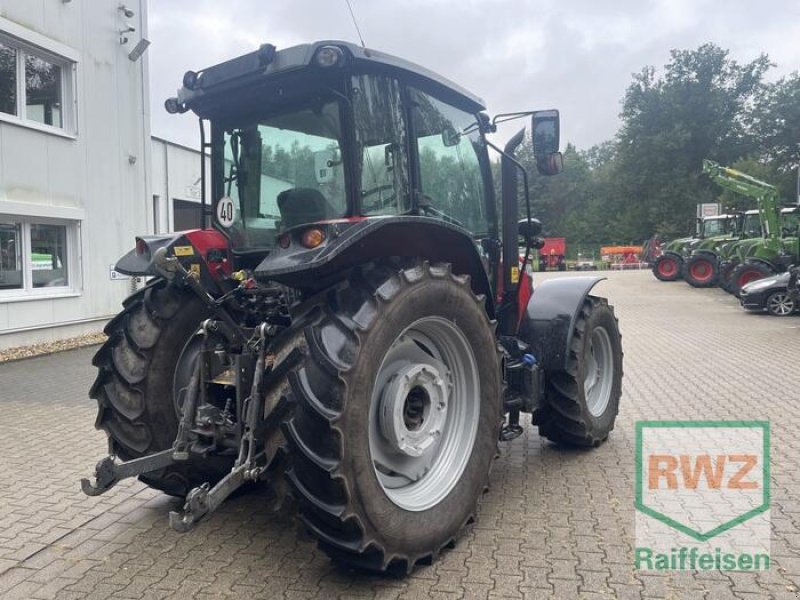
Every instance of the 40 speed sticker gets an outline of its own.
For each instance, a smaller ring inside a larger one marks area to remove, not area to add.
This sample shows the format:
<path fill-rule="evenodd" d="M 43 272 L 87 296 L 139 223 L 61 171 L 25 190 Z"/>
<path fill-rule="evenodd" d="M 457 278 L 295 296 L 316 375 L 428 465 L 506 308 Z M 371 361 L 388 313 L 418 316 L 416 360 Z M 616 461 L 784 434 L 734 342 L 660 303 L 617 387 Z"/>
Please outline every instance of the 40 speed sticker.
<path fill-rule="evenodd" d="M 236 215 L 236 211 L 234 202 L 232 198 L 226 196 L 220 199 L 217 204 L 217 208 L 216 212 L 217 220 L 223 227 L 230 228 L 234 223 Z"/>

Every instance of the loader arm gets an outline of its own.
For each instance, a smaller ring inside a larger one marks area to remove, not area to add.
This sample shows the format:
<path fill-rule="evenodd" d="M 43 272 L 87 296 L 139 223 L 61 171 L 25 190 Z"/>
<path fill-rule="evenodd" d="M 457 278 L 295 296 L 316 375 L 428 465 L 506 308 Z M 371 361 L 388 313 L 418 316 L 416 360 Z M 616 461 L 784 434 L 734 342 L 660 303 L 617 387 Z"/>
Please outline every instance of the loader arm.
<path fill-rule="evenodd" d="M 722 166 L 717 163 L 706 159 L 703 163 L 703 173 L 707 175 L 719 186 L 733 191 L 756 200 L 761 222 L 766 238 L 771 242 L 780 238 L 779 198 L 777 189 L 773 186 L 732 168 Z"/>

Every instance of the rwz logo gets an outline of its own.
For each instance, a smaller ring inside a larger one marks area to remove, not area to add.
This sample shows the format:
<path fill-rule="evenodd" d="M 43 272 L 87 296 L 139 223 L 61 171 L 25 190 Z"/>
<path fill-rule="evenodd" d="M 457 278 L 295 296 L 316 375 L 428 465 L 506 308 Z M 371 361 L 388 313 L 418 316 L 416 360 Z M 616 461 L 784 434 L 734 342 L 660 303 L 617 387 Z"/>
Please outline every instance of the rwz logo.
<path fill-rule="evenodd" d="M 708 489 L 718 489 L 724 487 L 731 489 L 758 489 L 760 482 L 744 479 L 759 462 L 759 456 L 744 454 L 718 455 L 702 454 L 695 457 L 685 454 L 677 456 L 666 454 L 651 454 L 648 461 L 648 489 L 665 489 L 676 490 L 680 487 L 687 489 L 696 489 L 704 478 Z"/>
<path fill-rule="evenodd" d="M 764 421 L 643 421 L 636 424 L 636 510 L 697 541 L 704 542 L 729 530 L 768 510 L 770 499 L 770 434 L 769 423 Z"/>

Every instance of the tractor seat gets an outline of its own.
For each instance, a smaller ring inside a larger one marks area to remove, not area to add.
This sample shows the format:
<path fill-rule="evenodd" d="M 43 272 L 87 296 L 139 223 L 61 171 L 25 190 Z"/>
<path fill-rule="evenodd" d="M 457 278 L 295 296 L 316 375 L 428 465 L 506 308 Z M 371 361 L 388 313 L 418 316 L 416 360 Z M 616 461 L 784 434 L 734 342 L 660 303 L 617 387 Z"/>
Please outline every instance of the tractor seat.
<path fill-rule="evenodd" d="M 281 191 L 276 198 L 282 221 L 280 226 L 285 230 L 303 224 L 319 221 L 335 217 L 336 212 L 321 192 L 312 188 L 295 188 Z"/>

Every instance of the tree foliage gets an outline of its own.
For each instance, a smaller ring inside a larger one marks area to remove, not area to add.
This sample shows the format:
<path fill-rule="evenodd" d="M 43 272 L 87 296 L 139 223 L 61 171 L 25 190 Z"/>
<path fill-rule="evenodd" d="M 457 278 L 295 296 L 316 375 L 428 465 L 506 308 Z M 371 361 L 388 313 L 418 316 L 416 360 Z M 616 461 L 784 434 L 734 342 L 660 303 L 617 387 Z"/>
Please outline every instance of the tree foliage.
<path fill-rule="evenodd" d="M 546 234 L 567 237 L 572 246 L 640 242 L 655 234 L 674 237 L 693 230 L 697 203 L 722 201 L 727 208 L 752 208 L 752 201 L 723 192 L 700 172 L 704 157 L 736 168 L 779 186 L 786 200 L 794 201 L 794 183 L 800 160 L 800 77 L 797 73 L 773 83 L 765 83 L 765 75 L 772 66 L 766 54 L 742 64 L 731 58 L 728 51 L 710 43 L 693 50 L 673 50 L 662 72 L 649 65 L 635 74 L 622 99 L 621 126 L 614 139 L 582 151 L 569 144 L 564 153 L 566 171 L 556 177 L 533 176 L 533 193 L 537 212 L 544 224 Z M 530 172 L 536 172 L 530 147 L 520 153 Z"/>

